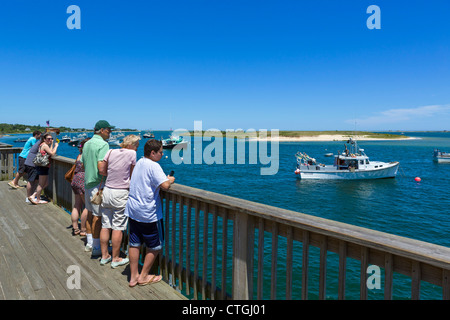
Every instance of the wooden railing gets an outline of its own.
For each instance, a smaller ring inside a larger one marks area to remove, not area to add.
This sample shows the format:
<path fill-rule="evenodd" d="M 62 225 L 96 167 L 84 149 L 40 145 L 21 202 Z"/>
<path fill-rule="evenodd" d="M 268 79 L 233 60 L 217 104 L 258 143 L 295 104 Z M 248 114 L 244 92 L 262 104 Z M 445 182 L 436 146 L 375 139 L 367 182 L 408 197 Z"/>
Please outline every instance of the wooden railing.
<path fill-rule="evenodd" d="M 18 156 L 22 150 L 22 148 L 14 148 L 10 145 L 2 143 L 0 143 L 0 180 L 12 180 L 18 167 Z"/>
<path fill-rule="evenodd" d="M 175 184 L 167 191 L 161 192 L 164 206 L 165 246 L 159 260 L 159 269 L 164 278 L 191 299 L 306 299 L 311 298 L 366 299 L 371 295 L 366 283 L 370 276 L 368 269 L 370 265 L 378 266 L 382 273 L 384 299 L 396 298 L 394 285 L 409 286 L 410 296 L 400 298 L 420 299 L 422 286 L 441 293 L 443 299 L 450 299 L 450 248 L 295 212 L 181 185 Z M 72 190 L 63 176 L 75 160 L 57 156 L 51 165 L 49 186 L 45 191 L 54 202 L 70 210 L 73 202 Z M 338 284 L 326 286 L 331 274 L 335 275 Z M 330 287 L 337 288 L 332 293 Z"/>
<path fill-rule="evenodd" d="M 394 271 L 411 278 L 411 299 L 420 299 L 421 280 L 442 287 L 443 299 L 450 299 L 450 249 L 445 247 L 312 216 L 176 184 L 168 191 L 162 193 L 166 203 L 166 222 L 165 272 L 170 274 L 176 279 L 178 287 L 192 287 L 195 299 L 201 291 L 202 298 L 222 299 L 228 296 L 222 289 L 217 286 L 218 281 L 227 286 L 231 284 L 230 296 L 235 299 L 263 299 L 263 284 L 268 284 L 263 277 L 267 269 L 270 274 L 269 281 L 270 299 L 280 298 L 278 276 L 284 276 L 284 293 L 282 298 L 291 299 L 293 295 L 293 269 L 301 270 L 301 299 L 309 299 L 309 270 L 317 266 L 312 265 L 310 250 L 313 246 L 319 249 L 318 260 L 319 279 L 318 299 L 327 298 L 327 256 L 330 252 L 338 255 L 338 274 L 337 297 L 343 300 L 346 296 L 347 262 L 349 258 L 360 261 L 359 283 L 359 299 L 367 299 L 368 291 L 366 283 L 368 276 L 367 270 L 370 264 L 384 268 L 384 299 L 393 299 L 393 283 Z M 301 243 L 301 257 L 297 261 L 293 260 L 295 243 Z M 280 257 L 280 244 L 283 240 L 285 257 Z M 265 266 L 266 258 L 270 258 L 270 266 Z M 198 274 L 201 259 L 202 274 Z M 226 273 L 231 269 L 231 280 Z M 217 262 L 221 260 L 219 273 Z M 269 250 L 264 246 L 269 241 Z M 204 241 L 199 246 L 199 239 Z"/>

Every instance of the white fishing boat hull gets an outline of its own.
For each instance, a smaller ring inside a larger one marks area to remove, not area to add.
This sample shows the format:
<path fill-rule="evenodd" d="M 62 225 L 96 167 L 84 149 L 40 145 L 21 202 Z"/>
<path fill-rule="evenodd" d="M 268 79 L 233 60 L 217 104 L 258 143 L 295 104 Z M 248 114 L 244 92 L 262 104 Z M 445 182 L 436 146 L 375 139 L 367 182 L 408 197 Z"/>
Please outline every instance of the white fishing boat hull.
<path fill-rule="evenodd" d="M 434 160 L 435 162 L 440 163 L 450 163 L 450 158 L 448 157 L 435 157 Z"/>
<path fill-rule="evenodd" d="M 301 165 L 299 174 L 301 178 L 306 180 L 310 179 L 333 180 L 354 180 L 373 179 L 394 178 L 398 172 L 399 162 L 392 162 L 388 163 L 380 162 L 376 164 L 377 168 L 348 170 L 337 170 L 335 166 L 325 166 L 325 167 L 313 165 L 314 166 Z"/>
<path fill-rule="evenodd" d="M 184 141 L 175 143 L 170 143 L 168 144 L 163 142 L 162 146 L 163 146 L 164 149 L 172 149 L 176 146 L 183 147 L 187 146 L 188 142 L 187 141 Z"/>

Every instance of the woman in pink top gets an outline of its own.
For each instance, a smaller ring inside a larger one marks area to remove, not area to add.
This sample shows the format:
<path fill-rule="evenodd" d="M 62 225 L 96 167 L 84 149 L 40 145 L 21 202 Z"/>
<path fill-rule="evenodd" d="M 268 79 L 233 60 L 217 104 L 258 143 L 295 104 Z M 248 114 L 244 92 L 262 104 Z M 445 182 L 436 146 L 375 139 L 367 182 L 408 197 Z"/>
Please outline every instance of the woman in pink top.
<path fill-rule="evenodd" d="M 127 227 L 127 218 L 124 213 L 125 208 L 128 197 L 130 180 L 133 169 L 136 163 L 136 151 L 139 145 L 139 137 L 135 135 L 129 135 L 125 137 L 120 149 L 112 149 L 108 151 L 99 167 L 99 171 L 103 176 L 107 176 L 103 193 L 103 199 L 100 208 L 100 212 L 102 216 L 102 228 L 100 236 L 100 242 L 102 254 L 102 258 L 99 264 L 104 265 L 110 262 L 112 268 L 128 264 L 128 258 L 120 258 L 120 246 L 122 241 L 123 233 Z M 111 240 L 112 244 L 112 257 L 108 251 L 108 245 L 111 228 L 112 232 Z"/>

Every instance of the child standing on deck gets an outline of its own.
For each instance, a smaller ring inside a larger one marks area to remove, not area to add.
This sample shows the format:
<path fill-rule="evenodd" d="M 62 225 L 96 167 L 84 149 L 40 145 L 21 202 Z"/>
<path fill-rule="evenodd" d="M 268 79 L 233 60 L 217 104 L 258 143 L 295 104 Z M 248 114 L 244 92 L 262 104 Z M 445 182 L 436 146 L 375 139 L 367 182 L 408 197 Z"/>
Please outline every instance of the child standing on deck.
<path fill-rule="evenodd" d="M 161 167 L 157 162 L 161 160 L 163 153 L 162 145 L 161 141 L 152 139 L 147 141 L 144 147 L 144 157 L 137 162 L 131 178 L 129 196 L 125 210 L 125 215 L 129 217 L 129 257 L 131 274 L 130 279 L 129 286 L 144 285 L 155 283 L 161 281 L 162 275 L 150 275 L 149 272 L 158 254 L 162 249 L 164 239 L 162 217 L 162 206 L 159 194 L 160 188 L 167 191 L 176 179 L 172 176 L 166 176 Z M 145 242 L 147 249 L 143 267 L 139 275 L 138 266 L 140 247 Z"/>

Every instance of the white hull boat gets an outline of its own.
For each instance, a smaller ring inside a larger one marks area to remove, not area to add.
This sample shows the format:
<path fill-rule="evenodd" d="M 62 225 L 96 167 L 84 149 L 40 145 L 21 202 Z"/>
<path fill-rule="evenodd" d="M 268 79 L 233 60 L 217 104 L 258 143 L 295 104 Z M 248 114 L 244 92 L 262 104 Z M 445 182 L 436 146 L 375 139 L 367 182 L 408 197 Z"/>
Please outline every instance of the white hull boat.
<path fill-rule="evenodd" d="M 70 136 L 66 135 L 64 135 L 60 140 L 60 142 L 66 143 L 71 141 L 71 140 Z"/>
<path fill-rule="evenodd" d="M 435 162 L 442 163 L 450 163 L 450 153 L 441 151 L 439 149 L 435 149 L 434 152 L 433 159 Z"/>
<path fill-rule="evenodd" d="M 143 138 L 155 138 L 155 136 L 151 131 L 147 131 L 149 132 L 145 132 L 143 135 Z"/>
<path fill-rule="evenodd" d="M 316 160 L 303 153 L 297 153 L 297 168 L 295 173 L 303 179 L 317 179 L 348 180 L 394 178 L 398 172 L 399 162 L 392 162 L 370 161 L 368 156 L 364 153 L 364 149 L 358 149 L 356 142 L 351 139 L 347 142 L 350 143 L 351 151 L 345 146 L 345 152 L 334 156 L 334 165 L 326 165 L 317 163 Z"/>
<path fill-rule="evenodd" d="M 182 147 L 186 146 L 189 143 L 181 137 L 172 135 L 167 139 L 162 139 L 162 147 L 165 149 L 172 149 L 176 146 L 178 146 L 178 145 Z"/>
<path fill-rule="evenodd" d="M 122 141 L 121 141 L 117 135 L 113 136 L 114 135 L 111 135 L 107 142 L 108 142 L 109 146 L 114 147 L 119 147 Z"/>

